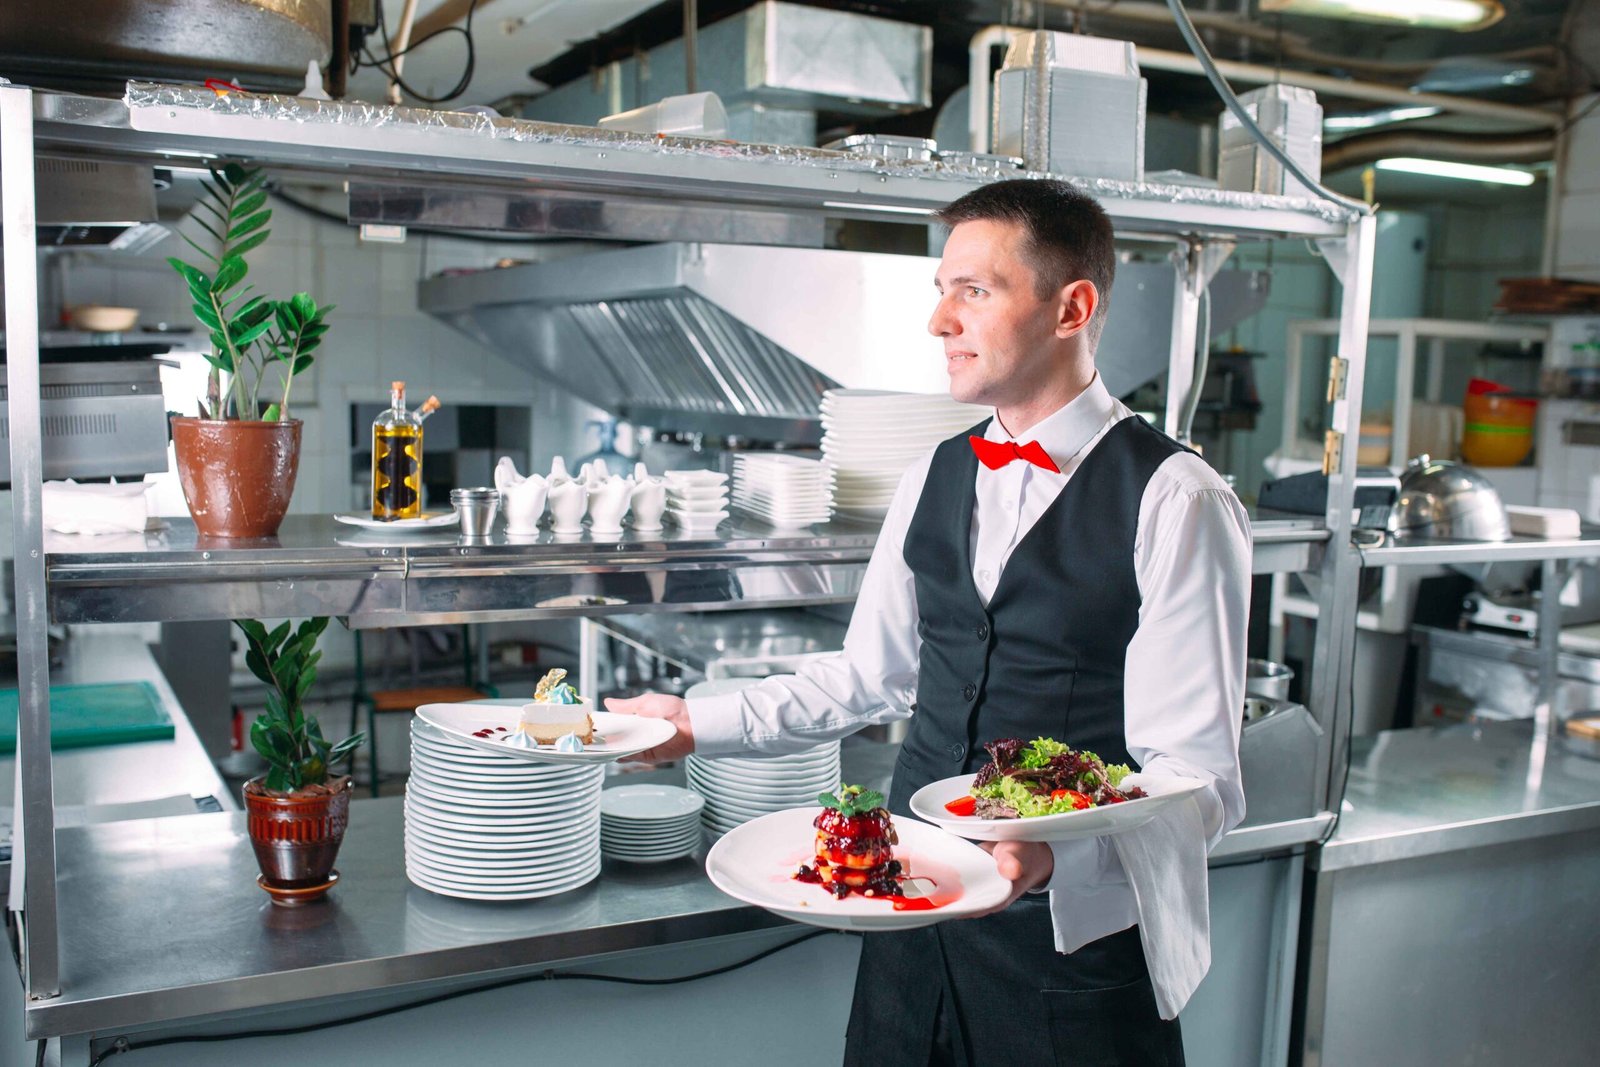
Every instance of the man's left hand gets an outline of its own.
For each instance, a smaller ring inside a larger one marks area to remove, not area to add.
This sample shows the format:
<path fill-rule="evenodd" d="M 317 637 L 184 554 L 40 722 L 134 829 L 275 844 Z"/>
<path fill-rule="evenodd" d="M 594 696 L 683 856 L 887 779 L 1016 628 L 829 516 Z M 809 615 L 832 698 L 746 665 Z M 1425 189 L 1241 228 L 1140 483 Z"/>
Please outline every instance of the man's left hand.
<path fill-rule="evenodd" d="M 983 915 L 1004 910 L 1027 891 L 1044 887 L 1053 875 L 1054 859 L 1053 852 L 1048 843 L 1005 841 L 1001 842 L 976 842 L 993 855 L 999 875 L 1011 882 L 1011 891 L 1003 902 Z"/>

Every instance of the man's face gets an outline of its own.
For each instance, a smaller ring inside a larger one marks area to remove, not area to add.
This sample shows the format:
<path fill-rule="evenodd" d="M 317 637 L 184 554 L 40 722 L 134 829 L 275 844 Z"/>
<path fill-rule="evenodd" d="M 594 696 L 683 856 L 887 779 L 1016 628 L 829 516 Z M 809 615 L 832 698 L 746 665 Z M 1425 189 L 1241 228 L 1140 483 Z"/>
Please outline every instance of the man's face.
<path fill-rule="evenodd" d="M 1034 269 L 1023 260 L 1025 232 L 1018 223 L 975 219 L 957 225 L 948 238 L 935 282 L 940 298 L 928 325 L 929 332 L 943 339 L 952 397 L 958 401 L 1002 408 L 1025 402 L 1044 383 L 1058 358 L 1053 345 L 1061 307 L 1058 293 L 1042 300 L 1036 293 Z"/>

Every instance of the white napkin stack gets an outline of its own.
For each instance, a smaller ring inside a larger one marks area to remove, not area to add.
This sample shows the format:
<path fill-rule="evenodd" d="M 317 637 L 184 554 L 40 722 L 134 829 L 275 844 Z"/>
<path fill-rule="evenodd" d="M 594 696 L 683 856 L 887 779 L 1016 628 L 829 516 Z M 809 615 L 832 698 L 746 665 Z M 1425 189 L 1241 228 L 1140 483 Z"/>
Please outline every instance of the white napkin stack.
<path fill-rule="evenodd" d="M 144 531 L 163 528 L 161 520 L 151 516 L 146 493 L 150 486 L 142 482 L 123 484 L 82 484 L 68 480 L 45 482 L 42 488 L 43 525 L 50 530 L 63 533 L 97 535 Z"/>
<path fill-rule="evenodd" d="M 1137 904 L 1141 939 L 1159 1013 L 1162 1019 L 1175 1019 L 1209 969 L 1210 961 L 1208 876 L 1204 829 L 1200 809 L 1192 795 L 1161 811 L 1145 825 L 1111 836 Z"/>

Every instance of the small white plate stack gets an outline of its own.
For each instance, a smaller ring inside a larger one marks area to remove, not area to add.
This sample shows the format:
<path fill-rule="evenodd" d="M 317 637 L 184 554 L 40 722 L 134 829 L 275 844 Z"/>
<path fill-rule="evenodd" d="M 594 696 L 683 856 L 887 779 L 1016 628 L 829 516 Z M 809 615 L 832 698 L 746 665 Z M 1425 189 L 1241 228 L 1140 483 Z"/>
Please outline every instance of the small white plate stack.
<path fill-rule="evenodd" d="M 708 759 L 691 754 L 687 757 L 688 787 L 705 798 L 702 820 L 706 829 L 716 837 L 750 820 L 769 813 L 796 807 L 816 806 L 818 794 L 836 791 L 840 784 L 840 743 L 833 740 L 802 753 L 770 758 L 733 758 Z"/>
<path fill-rule="evenodd" d="M 644 784 L 613 787 L 602 792 L 600 801 L 601 819 L 601 851 L 607 857 L 637 863 L 663 862 L 688 856 L 699 846 L 701 839 L 700 816 L 704 799 L 692 791 L 674 786 Z"/>
<path fill-rule="evenodd" d="M 664 471 L 666 483 L 666 516 L 671 522 L 689 532 L 709 532 L 728 517 L 728 475 L 720 472 L 705 470 Z"/>
<path fill-rule="evenodd" d="M 492 754 L 460 744 L 420 718 L 412 718 L 412 773 L 406 789 L 404 834 L 407 877 L 419 887 L 447 896 L 486 900 L 532 899 L 569 891 L 594 879 L 600 871 L 600 795 L 605 773 L 603 764 L 543 764 Z"/>
<path fill-rule="evenodd" d="M 833 494 L 833 472 L 827 465 L 817 460 L 783 453 L 741 453 L 734 458 L 732 501 L 735 508 L 775 527 L 790 528 L 826 522 L 831 518 Z"/>
<path fill-rule="evenodd" d="M 824 435 L 820 446 L 835 474 L 834 505 L 837 515 L 876 521 L 885 515 L 904 470 L 940 441 L 975 425 L 993 414 L 990 408 L 959 403 L 944 395 L 911 394 L 859 389 L 836 389 L 825 392 L 820 407 Z"/>

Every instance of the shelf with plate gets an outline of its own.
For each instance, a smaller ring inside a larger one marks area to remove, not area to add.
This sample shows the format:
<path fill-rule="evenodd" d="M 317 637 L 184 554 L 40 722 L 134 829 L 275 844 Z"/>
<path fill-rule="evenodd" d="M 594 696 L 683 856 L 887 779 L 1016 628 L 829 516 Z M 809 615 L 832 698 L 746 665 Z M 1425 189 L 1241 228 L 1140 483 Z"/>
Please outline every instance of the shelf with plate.
<path fill-rule="evenodd" d="M 1585 526 L 1579 538 L 1548 538 L 1516 537 L 1504 542 L 1469 541 L 1432 538 L 1410 538 L 1398 542 L 1391 538 L 1379 545 L 1359 547 L 1363 566 L 1537 562 L 1549 560 L 1575 560 L 1600 558 L 1600 527 Z"/>

